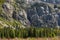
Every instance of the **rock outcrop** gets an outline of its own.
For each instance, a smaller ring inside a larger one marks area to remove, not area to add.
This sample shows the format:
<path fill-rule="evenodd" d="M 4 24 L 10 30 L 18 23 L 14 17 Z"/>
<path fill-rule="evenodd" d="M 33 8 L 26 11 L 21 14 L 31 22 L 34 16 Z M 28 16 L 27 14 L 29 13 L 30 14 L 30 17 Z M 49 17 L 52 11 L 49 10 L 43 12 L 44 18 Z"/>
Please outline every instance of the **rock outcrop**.
<path fill-rule="evenodd" d="M 40 0 L 36 1 L 37 0 L 34 1 L 30 0 L 33 1 L 28 3 L 27 1 L 17 0 L 6 0 L 6 1 L 2 6 L 4 15 L 3 16 L 5 15 L 8 21 L 9 18 L 9 21 L 14 21 L 11 19 L 14 19 L 20 22 L 21 22 L 22 25 L 26 26 L 30 27 L 29 26 L 42 27 L 55 27 L 60 25 L 60 13 L 59 12 L 55 12 L 51 11 L 54 10 L 47 4 L 41 3 L 41 1 Z M 27 3 L 26 4 L 26 2 L 27 2 Z M 57 10 L 56 9 L 56 11 L 57 11 Z"/>

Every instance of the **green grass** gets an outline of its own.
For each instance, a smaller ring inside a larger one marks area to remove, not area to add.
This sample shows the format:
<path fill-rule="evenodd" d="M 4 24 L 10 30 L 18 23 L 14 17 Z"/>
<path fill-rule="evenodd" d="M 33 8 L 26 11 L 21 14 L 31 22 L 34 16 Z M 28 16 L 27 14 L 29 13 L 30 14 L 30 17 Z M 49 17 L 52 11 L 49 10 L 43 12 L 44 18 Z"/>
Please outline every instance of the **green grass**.
<path fill-rule="evenodd" d="M 0 15 L 2 12 L 2 6 L 6 0 L 0 0 Z"/>
<path fill-rule="evenodd" d="M 7 0 L 0 0 L 0 5 L 1 5 Z"/>
<path fill-rule="evenodd" d="M 7 24 L 9 27 L 10 25 L 14 27 L 15 26 L 19 25 L 19 26 L 23 25 L 18 21 L 13 19 L 13 21 L 12 22 L 8 20 L 4 19 L 6 18 L 0 17 L 0 21 L 4 22 L 3 23 L 3 24 Z M 0 28 L 2 26 L 0 23 Z"/>

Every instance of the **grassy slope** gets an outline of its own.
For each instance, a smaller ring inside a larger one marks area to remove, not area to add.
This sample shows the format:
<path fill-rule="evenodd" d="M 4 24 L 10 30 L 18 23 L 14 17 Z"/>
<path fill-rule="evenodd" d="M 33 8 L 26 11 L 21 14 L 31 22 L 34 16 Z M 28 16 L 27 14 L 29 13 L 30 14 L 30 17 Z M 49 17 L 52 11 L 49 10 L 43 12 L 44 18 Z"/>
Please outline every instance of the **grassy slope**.
<path fill-rule="evenodd" d="M 0 23 L 0 27 L 3 27 L 5 23 L 6 25 L 8 25 L 8 26 L 13 26 L 14 27 L 14 26 L 20 26 L 23 25 L 20 22 L 13 19 L 13 21 L 12 22 L 7 20 L 5 18 L 0 17 L 0 22 L 2 22 L 2 24 Z M 2 25 L 3 24 L 3 25 Z"/>
<path fill-rule="evenodd" d="M 2 22 L 2 23 L 10 26 L 10 25 L 13 26 L 19 25 L 20 27 L 22 24 L 20 22 L 13 19 L 13 21 L 11 22 L 2 17 L 0 17 L 0 22 Z M 2 4 L 7 0 L 0 0 L 0 14 L 4 13 L 2 11 Z M 0 27 L 4 26 L 0 23 Z"/>
<path fill-rule="evenodd" d="M 22 24 L 20 23 L 19 22 L 15 20 L 12 22 L 9 21 L 4 19 L 5 18 L 0 17 L 0 21 L 4 21 L 2 22 L 8 25 L 16 26 L 16 22 L 19 26 L 20 25 Z M 4 0 L 0 0 L 0 15 L 2 12 L 2 4 L 6 1 Z M 53 10 L 54 5 L 55 4 L 49 4 L 49 5 Z M 0 26 L 2 26 L 1 23 Z M 58 6 L 60 6 L 59 4 Z"/>
<path fill-rule="evenodd" d="M 6 0 L 0 0 L 0 5 L 2 5 L 5 1 Z"/>

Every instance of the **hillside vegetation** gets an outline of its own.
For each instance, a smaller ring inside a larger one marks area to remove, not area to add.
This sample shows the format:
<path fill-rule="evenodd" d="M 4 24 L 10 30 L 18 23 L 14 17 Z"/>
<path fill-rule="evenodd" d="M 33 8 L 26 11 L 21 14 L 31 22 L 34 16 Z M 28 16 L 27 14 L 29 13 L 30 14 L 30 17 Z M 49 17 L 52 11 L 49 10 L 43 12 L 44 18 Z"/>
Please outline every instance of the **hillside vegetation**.
<path fill-rule="evenodd" d="M 60 36 L 60 13 L 58 8 L 56 4 L 54 8 L 54 4 L 41 2 L 37 1 L 33 0 L 35 1 L 31 0 L 32 1 L 28 0 L 28 2 L 25 0 L 26 1 L 22 0 L 6 0 L 8 1 L 4 0 L 0 0 L 0 5 L 1 3 L 0 8 L 0 38 L 17 38 L 15 37 L 19 38 L 23 38 L 34 37 L 53 37 Z"/>
<path fill-rule="evenodd" d="M 29 38 L 35 37 L 33 38 L 40 37 L 40 38 L 43 37 L 41 38 L 47 37 L 52 38 L 50 37 L 55 37 L 60 36 L 60 28 L 59 30 L 56 28 L 31 28 L 33 27 L 29 28 L 23 28 L 17 27 L 17 29 L 8 27 L 4 27 L 2 30 L 0 27 L 0 38 L 17 38 L 15 37 L 20 38 L 27 38 L 31 37 Z"/>
<path fill-rule="evenodd" d="M 1 5 L 7 0 L 0 0 L 0 5 Z"/>

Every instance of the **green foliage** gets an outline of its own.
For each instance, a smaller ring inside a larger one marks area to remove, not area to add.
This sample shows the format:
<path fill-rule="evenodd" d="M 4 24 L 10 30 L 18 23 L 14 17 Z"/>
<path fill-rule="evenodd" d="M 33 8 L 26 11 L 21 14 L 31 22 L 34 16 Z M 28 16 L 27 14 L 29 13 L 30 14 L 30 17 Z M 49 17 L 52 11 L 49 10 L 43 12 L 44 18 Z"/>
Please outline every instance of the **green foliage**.
<path fill-rule="evenodd" d="M 0 0 L 0 13 L 2 13 L 2 4 L 7 0 Z"/>
<path fill-rule="evenodd" d="M 52 37 L 59 36 L 60 34 L 60 29 L 48 28 L 22 28 L 18 27 L 14 29 L 10 27 L 6 27 L 4 28 L 0 28 L 0 38 L 5 38 L 3 37 L 8 38 L 16 38 L 14 37 L 21 38 L 34 37 Z"/>
<path fill-rule="evenodd" d="M 9 38 L 9 32 L 10 28 L 3 27 L 5 28 L 3 28 L 4 30 L 4 36 L 5 38 Z"/>
<path fill-rule="evenodd" d="M 16 37 L 15 36 L 15 30 L 14 29 L 10 29 L 9 32 L 9 36 L 12 38 Z"/>
<path fill-rule="evenodd" d="M 13 21 L 12 22 L 2 17 L 0 17 L 0 21 L 4 24 L 7 24 L 5 25 L 16 27 L 16 26 L 19 27 L 17 26 L 21 27 L 22 24 L 18 21 L 13 19 Z M 4 27 L 1 23 L 0 26 L 0 27 Z"/>
<path fill-rule="evenodd" d="M 4 38 L 4 33 L 3 29 L 0 29 L 0 37 L 3 38 Z"/>
<path fill-rule="evenodd" d="M 22 36 L 21 31 L 21 29 L 16 29 L 15 32 L 15 36 L 18 37 L 22 37 L 21 34 Z"/>
<path fill-rule="evenodd" d="M 0 5 L 2 5 L 5 1 L 6 0 L 0 0 Z"/>

